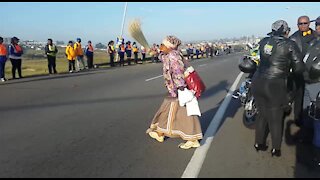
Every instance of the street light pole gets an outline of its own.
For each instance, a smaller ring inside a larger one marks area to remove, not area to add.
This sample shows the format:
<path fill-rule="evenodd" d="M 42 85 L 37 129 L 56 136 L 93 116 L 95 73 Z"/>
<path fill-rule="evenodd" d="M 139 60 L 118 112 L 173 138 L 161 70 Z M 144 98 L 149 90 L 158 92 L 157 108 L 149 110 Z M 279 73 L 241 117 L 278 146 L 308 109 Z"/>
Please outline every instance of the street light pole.
<path fill-rule="evenodd" d="M 122 36 L 123 36 L 123 32 L 125 21 L 126 14 L 127 8 L 127 6 L 128 2 L 125 2 L 125 6 L 123 16 L 122 24 L 121 29 L 121 33 L 119 37 L 119 38 L 123 39 Z M 118 62 L 118 57 L 119 55 L 117 52 L 116 59 Z"/>
<path fill-rule="evenodd" d="M 122 25 L 120 38 L 121 36 L 122 38 L 123 32 L 125 21 L 126 14 L 127 8 L 128 1 L 127 3 L 126 1 L 124 11 Z"/>

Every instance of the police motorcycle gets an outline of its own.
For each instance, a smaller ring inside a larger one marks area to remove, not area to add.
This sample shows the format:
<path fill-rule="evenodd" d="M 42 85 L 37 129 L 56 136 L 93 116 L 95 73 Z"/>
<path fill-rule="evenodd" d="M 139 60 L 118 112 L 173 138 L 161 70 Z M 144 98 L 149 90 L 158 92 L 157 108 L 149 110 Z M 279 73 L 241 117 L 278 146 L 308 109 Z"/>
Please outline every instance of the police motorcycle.
<path fill-rule="evenodd" d="M 249 49 L 249 55 L 244 55 L 246 56 L 242 57 L 239 63 L 239 70 L 245 73 L 249 73 L 249 76 L 247 76 L 233 96 L 233 98 L 238 99 L 239 99 L 241 103 L 244 108 L 243 117 L 243 124 L 248 128 L 252 128 L 254 125 L 258 111 L 256 105 L 255 100 L 253 96 L 251 91 L 251 87 L 252 77 L 256 70 L 260 62 L 259 47 L 258 45 L 253 45 L 250 43 L 248 43 L 247 46 Z"/>

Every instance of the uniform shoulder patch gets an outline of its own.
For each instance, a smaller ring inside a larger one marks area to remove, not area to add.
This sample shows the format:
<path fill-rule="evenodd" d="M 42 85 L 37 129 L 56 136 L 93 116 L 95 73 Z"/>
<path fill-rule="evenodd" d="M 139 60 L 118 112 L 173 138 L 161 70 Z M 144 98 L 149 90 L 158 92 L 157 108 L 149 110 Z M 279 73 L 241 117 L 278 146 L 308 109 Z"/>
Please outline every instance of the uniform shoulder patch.
<path fill-rule="evenodd" d="M 266 44 L 264 47 L 264 53 L 268 55 L 271 55 L 272 53 L 273 46 L 269 44 Z"/>

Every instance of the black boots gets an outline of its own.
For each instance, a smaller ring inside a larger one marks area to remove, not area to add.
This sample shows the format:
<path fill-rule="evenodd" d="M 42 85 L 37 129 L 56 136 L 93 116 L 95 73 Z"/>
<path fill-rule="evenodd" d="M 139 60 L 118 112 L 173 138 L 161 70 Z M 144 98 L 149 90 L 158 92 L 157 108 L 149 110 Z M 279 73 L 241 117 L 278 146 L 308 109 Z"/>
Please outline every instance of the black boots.
<path fill-rule="evenodd" d="M 255 144 L 254 147 L 258 153 L 258 151 L 266 151 L 268 147 L 269 146 L 267 146 L 264 144 Z"/>
<path fill-rule="evenodd" d="M 271 151 L 272 158 L 274 156 L 280 157 L 281 155 L 281 150 L 273 149 Z"/>
<path fill-rule="evenodd" d="M 266 151 L 268 148 L 269 147 L 264 144 L 255 144 L 254 147 L 258 153 L 258 151 Z M 275 149 L 274 148 L 271 150 L 271 154 L 272 158 L 273 156 L 280 157 L 281 155 L 281 150 Z"/>

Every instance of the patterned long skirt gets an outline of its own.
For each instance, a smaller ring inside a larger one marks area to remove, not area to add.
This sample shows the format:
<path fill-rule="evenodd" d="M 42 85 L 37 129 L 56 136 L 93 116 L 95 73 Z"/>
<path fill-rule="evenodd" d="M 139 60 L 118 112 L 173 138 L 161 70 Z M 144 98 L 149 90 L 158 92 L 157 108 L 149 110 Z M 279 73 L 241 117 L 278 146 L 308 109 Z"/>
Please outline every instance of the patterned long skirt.
<path fill-rule="evenodd" d="M 163 102 L 153 119 L 149 129 L 145 132 L 148 133 L 152 131 L 165 134 L 165 136 L 174 138 L 175 137 L 179 137 L 185 140 L 191 140 L 189 141 L 199 140 L 203 138 L 200 122 L 198 116 L 187 116 L 187 111 L 185 106 L 181 107 L 179 104 L 178 98 L 166 97 Z"/>

